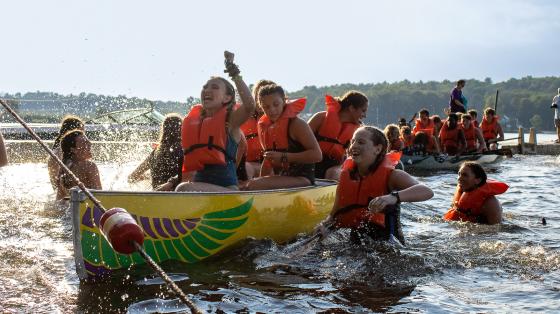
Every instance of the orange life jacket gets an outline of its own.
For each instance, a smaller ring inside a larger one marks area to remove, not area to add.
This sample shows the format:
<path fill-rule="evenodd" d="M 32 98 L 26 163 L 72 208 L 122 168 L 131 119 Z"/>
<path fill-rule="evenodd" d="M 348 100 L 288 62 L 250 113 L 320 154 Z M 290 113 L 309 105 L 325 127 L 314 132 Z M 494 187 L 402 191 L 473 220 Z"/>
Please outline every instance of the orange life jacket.
<path fill-rule="evenodd" d="M 446 221 L 459 221 L 480 222 L 484 221 L 484 217 L 482 215 L 481 210 L 484 203 L 489 197 L 503 193 L 507 191 L 509 187 L 506 183 L 489 179 L 488 179 L 486 183 L 472 191 L 466 192 L 462 192 L 458 185 L 453 200 L 452 206 L 443 217 Z"/>
<path fill-rule="evenodd" d="M 251 117 L 240 127 L 245 137 L 247 144 L 246 161 L 251 162 L 258 162 L 262 161 L 263 155 L 263 150 L 261 145 L 259 141 L 258 135 L 257 118 Z"/>
<path fill-rule="evenodd" d="M 183 172 L 202 170 L 204 166 L 213 164 L 222 165 L 226 165 L 226 158 L 234 158 L 236 157 L 227 156 L 225 151 L 227 138 L 226 129 L 226 119 L 229 112 L 226 105 L 212 116 L 201 119 L 202 105 L 199 104 L 192 107 L 190 111 L 184 119 L 181 132 L 182 136 L 182 145 L 184 152 Z"/>
<path fill-rule="evenodd" d="M 350 157 L 344 162 L 337 189 L 339 213 L 334 215 L 335 225 L 339 228 L 357 228 L 366 223 L 371 223 L 385 228 L 385 213 L 370 213 L 368 209 L 369 203 L 373 198 L 388 194 L 388 180 L 396 164 L 395 159 L 390 153 L 379 166 L 365 177 L 361 179 L 358 174 L 357 179 L 352 177 L 352 172 L 354 172 L 356 166 L 354 161 Z"/>
<path fill-rule="evenodd" d="M 326 109 L 326 116 L 316 135 L 319 144 L 324 157 L 328 157 L 335 160 L 342 162 L 345 155 L 345 151 L 349 144 L 354 132 L 359 126 L 359 124 L 351 123 L 340 123 L 339 113 L 341 108 L 339 102 L 333 97 L 329 95 L 325 95 Z"/>
<path fill-rule="evenodd" d="M 295 118 L 305 107 L 306 101 L 305 97 L 286 103 L 285 107 L 283 112 L 277 121 L 272 122 L 265 113 L 259 120 L 257 128 L 258 128 L 258 134 L 259 140 L 264 151 L 287 151 L 288 148 L 289 124 L 290 119 Z"/>
<path fill-rule="evenodd" d="M 482 129 L 484 139 L 487 140 L 494 139 L 497 137 L 498 131 L 498 126 L 497 128 L 499 118 L 498 116 L 494 116 L 493 120 L 491 122 L 487 121 L 485 116 L 484 116 L 480 125 L 481 131 Z"/>
<path fill-rule="evenodd" d="M 413 127 L 412 134 L 414 135 L 419 132 L 421 131 L 427 134 L 429 137 L 434 136 L 435 129 L 435 125 L 432 119 L 430 118 L 427 126 L 424 126 L 422 120 L 418 119 L 416 119 L 416 123 L 414 129 Z"/>
<path fill-rule="evenodd" d="M 459 143 L 458 134 L 460 129 L 461 129 L 459 125 L 457 125 L 455 129 L 451 130 L 448 128 L 447 123 L 444 123 L 441 129 L 440 134 L 440 142 L 442 146 L 442 150 L 445 151 L 449 148 L 455 148 L 455 149 L 459 147 Z"/>
<path fill-rule="evenodd" d="M 472 122 L 471 121 L 471 125 L 469 129 L 465 129 L 461 124 L 461 129 L 463 130 L 465 137 L 465 138 L 467 145 L 467 150 L 473 150 L 477 149 L 477 145 L 476 128 Z"/>

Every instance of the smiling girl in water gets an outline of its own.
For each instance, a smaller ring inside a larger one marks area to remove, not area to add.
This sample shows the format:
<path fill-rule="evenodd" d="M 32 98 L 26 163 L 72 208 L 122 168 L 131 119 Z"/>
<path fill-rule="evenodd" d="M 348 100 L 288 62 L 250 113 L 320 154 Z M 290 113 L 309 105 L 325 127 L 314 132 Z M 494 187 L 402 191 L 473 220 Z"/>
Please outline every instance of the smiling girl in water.
<path fill-rule="evenodd" d="M 396 160 L 386 154 L 388 142 L 382 131 L 374 127 L 368 126 L 362 126 L 356 130 L 351 141 L 349 152 L 350 156 L 343 165 L 332 211 L 321 226 L 332 225 L 336 228 L 351 228 L 353 235 L 368 235 L 374 239 L 389 239 L 391 235 L 404 242 L 398 214 L 394 209 L 402 202 L 418 202 L 427 200 L 434 196 L 430 188 L 422 184 L 405 172 L 394 168 Z M 321 232 L 324 232 L 324 228 L 320 227 Z"/>

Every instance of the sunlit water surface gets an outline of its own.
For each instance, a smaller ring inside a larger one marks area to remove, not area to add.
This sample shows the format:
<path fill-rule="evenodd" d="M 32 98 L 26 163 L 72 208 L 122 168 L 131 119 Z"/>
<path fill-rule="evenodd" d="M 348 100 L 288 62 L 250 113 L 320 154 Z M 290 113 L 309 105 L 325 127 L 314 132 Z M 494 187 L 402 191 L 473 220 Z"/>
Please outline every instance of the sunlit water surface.
<path fill-rule="evenodd" d="M 499 226 L 481 226 L 469 224 L 443 222 L 440 217 L 448 207 L 455 187 L 456 174 L 443 172 L 418 179 L 435 190 L 435 197 L 430 201 L 416 205 L 404 204 L 402 212 L 407 248 L 399 250 L 386 244 L 372 243 L 353 245 L 348 242 L 345 232 L 336 233 L 298 258 L 286 259 L 285 248 L 268 241 L 248 241 L 237 248 L 199 264 L 164 263 L 163 267 L 202 309 L 214 312 L 272 312 L 295 313 L 328 312 L 435 312 L 446 311 L 469 312 L 556 312 L 560 306 L 560 217 L 558 188 L 560 184 L 560 158 L 553 156 L 517 156 L 501 163 L 489 176 L 510 183 L 510 191 L 499 197 L 504 207 L 505 223 Z M 109 281 L 91 283 L 79 282 L 75 271 L 69 214 L 64 206 L 55 206 L 45 164 L 13 164 L 0 170 L 0 312 L 81 312 L 94 313 L 123 312 L 138 313 L 186 311 L 185 307 L 175 301 L 147 266 L 120 273 Z M 99 164 L 104 188 L 109 189 L 140 190 L 148 188 L 147 181 L 130 187 L 125 178 L 135 166 L 135 162 Z M 541 224 L 543 216 L 548 224 Z"/>

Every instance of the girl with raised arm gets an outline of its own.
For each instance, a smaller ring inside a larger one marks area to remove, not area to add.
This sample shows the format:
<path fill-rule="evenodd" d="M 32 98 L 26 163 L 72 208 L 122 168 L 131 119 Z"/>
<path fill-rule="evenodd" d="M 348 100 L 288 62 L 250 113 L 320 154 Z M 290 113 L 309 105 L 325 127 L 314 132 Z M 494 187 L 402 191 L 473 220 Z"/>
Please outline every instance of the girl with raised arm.
<path fill-rule="evenodd" d="M 241 77 L 239 69 L 233 61 L 233 54 L 226 51 L 225 55 L 226 71 L 236 86 L 242 104 L 235 109 L 235 89 L 229 81 L 221 77 L 211 77 L 203 87 L 201 93 L 201 104 L 193 106 L 183 121 L 182 128 L 182 145 L 184 152 L 184 159 L 182 171 L 182 183 L 177 187 L 176 191 L 225 191 L 238 189 L 237 168 L 237 149 L 243 135 L 240 127 L 255 112 L 255 103 L 247 86 Z"/>

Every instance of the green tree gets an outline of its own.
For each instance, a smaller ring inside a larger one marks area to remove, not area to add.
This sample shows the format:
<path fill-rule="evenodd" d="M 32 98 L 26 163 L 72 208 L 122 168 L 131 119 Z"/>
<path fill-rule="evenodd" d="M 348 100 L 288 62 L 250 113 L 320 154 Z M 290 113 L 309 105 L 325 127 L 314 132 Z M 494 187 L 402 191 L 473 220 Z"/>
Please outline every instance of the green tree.
<path fill-rule="evenodd" d="M 540 115 L 536 114 L 530 119 L 530 121 L 531 125 L 538 131 L 541 127 L 543 123 L 543 121 Z"/>

